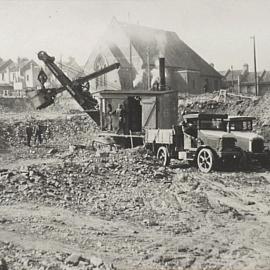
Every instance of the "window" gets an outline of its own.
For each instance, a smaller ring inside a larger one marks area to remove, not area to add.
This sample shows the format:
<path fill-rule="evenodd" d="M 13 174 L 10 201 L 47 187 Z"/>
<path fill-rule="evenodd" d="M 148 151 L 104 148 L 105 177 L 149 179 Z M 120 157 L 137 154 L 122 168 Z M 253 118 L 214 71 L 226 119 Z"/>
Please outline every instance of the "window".
<path fill-rule="evenodd" d="M 4 90 L 3 92 L 3 96 L 7 97 L 8 95 L 9 97 L 9 91 L 8 90 Z"/>
<path fill-rule="evenodd" d="M 97 71 L 102 69 L 106 67 L 106 62 L 103 56 L 102 55 L 98 55 L 95 62 L 94 66 L 94 70 Z M 100 88 L 98 87 L 105 88 L 107 85 L 107 78 L 106 74 L 105 74 L 96 78 L 96 88 Z"/>
<path fill-rule="evenodd" d="M 27 75 L 26 78 L 27 81 L 29 81 L 29 75 Z"/>
<path fill-rule="evenodd" d="M 223 119 L 217 118 L 213 118 L 211 119 L 202 119 L 200 122 L 200 129 L 213 130 L 220 130 L 225 131 L 226 129 L 226 125 Z"/>
<path fill-rule="evenodd" d="M 230 125 L 230 130 L 235 131 L 252 131 L 252 121 L 237 121 L 235 122 L 231 122 Z"/>
<path fill-rule="evenodd" d="M 2 79 L 3 81 L 5 76 L 4 75 L 6 74 L 2 73 Z"/>

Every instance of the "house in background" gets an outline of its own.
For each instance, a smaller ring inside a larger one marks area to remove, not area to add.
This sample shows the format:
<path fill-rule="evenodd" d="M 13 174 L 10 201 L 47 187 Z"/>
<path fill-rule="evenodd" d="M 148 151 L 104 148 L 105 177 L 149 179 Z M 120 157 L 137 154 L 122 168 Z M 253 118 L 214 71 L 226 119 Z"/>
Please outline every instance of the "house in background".
<path fill-rule="evenodd" d="M 32 89 L 36 89 L 39 84 L 37 79 L 38 73 L 40 69 L 36 62 L 32 60 L 28 60 L 27 58 L 18 58 L 16 63 L 11 60 L 3 61 L 0 65 L 0 96 L 3 97 L 17 98 L 21 98 L 25 97 L 26 91 Z"/>
<path fill-rule="evenodd" d="M 10 70 L 14 65 L 14 62 L 10 59 L 6 61 L 3 61 L 1 58 L 0 67 L 0 96 L 9 97 L 13 90 L 13 84 L 11 80 L 10 79 L 12 76 Z"/>
<path fill-rule="evenodd" d="M 208 91 L 220 90 L 221 84 L 221 75 L 178 37 L 176 33 L 142 26 L 119 22 L 114 17 L 107 31 L 98 43 L 92 52 L 85 66 L 85 74 L 93 72 L 116 62 L 120 63 L 120 69 L 107 73 L 91 82 L 91 91 L 93 92 L 105 89 L 121 90 L 136 89 L 150 89 L 156 77 L 158 77 L 158 61 L 159 57 L 165 57 L 166 73 L 166 82 L 167 88 L 177 90 L 181 93 L 199 94 Z"/>
<path fill-rule="evenodd" d="M 222 71 L 220 72 L 223 76 L 222 84 L 223 88 L 230 88 L 234 93 L 246 95 L 256 95 L 255 77 L 255 73 L 249 71 L 249 67 L 248 64 L 244 64 L 242 70 L 237 70 L 229 69 L 226 71 Z M 270 72 L 265 70 L 263 71 L 257 72 L 258 95 L 263 95 L 267 92 L 270 92 Z"/>

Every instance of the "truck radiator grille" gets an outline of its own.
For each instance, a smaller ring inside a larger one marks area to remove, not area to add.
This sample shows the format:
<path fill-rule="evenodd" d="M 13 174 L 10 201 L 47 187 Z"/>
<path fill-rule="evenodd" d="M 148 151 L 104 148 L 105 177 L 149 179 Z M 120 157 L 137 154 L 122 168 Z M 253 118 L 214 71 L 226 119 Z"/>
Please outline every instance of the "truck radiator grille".
<path fill-rule="evenodd" d="M 235 139 L 233 138 L 226 138 L 222 140 L 222 147 L 223 151 L 224 149 L 233 148 L 235 147 Z"/>
<path fill-rule="evenodd" d="M 254 139 L 252 142 L 252 152 L 257 153 L 262 153 L 264 149 L 264 141 L 260 139 Z"/>

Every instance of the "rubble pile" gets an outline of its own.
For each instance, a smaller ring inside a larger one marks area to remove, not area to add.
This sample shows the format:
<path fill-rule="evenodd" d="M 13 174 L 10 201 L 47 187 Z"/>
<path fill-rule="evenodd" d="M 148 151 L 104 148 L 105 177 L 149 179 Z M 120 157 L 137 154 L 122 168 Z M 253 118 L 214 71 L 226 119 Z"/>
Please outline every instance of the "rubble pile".
<path fill-rule="evenodd" d="M 91 213 L 95 213 L 99 210 L 105 212 L 109 209 L 113 215 L 116 206 L 122 208 L 119 204 L 119 200 L 124 199 L 123 206 L 126 205 L 126 198 L 120 198 L 121 194 L 115 197 L 112 195 L 123 189 L 130 188 L 132 189 L 141 184 L 155 183 L 164 182 L 171 183 L 172 169 L 162 167 L 142 148 L 137 149 L 123 150 L 116 153 L 101 153 L 80 149 L 75 151 L 62 154 L 63 159 L 60 164 L 45 164 L 22 167 L 17 170 L 3 170 L 1 173 L 1 182 L 4 187 L 2 191 L 5 196 L 0 199 L 2 204 L 9 204 L 15 201 L 23 202 L 36 200 L 40 202 L 49 204 L 57 202 L 58 205 L 68 207 L 77 207 L 84 206 L 92 204 Z M 107 196 L 112 196 L 110 204 L 106 205 L 102 205 L 95 201 L 97 192 L 102 192 L 103 200 Z M 140 198 L 131 203 L 130 201 L 131 206 L 140 205 Z M 119 214 L 116 210 L 115 215 Z M 109 190 L 111 194 L 107 192 Z"/>
<path fill-rule="evenodd" d="M 74 213 L 81 213 L 87 216 L 94 216 L 102 218 L 103 222 L 124 221 L 136 225 L 138 229 L 132 231 L 132 235 L 129 241 L 118 239 L 103 230 L 96 232 L 97 236 L 107 242 L 95 248 L 98 250 L 104 249 L 104 245 L 112 251 L 118 241 L 119 246 L 130 244 L 130 249 L 118 247 L 121 254 L 129 253 L 129 258 L 138 257 L 147 270 L 155 266 L 159 269 L 177 269 L 182 266 L 186 269 L 210 269 L 218 263 L 219 269 L 237 266 L 241 270 L 244 264 L 242 255 L 232 256 L 241 252 L 241 247 L 235 243 L 242 226 L 251 226 L 257 218 L 257 204 L 268 202 L 270 191 L 269 187 L 270 181 L 263 176 L 252 173 L 247 174 L 242 172 L 226 173 L 214 172 L 206 175 L 181 163 L 173 163 L 170 167 L 162 168 L 146 149 L 139 147 L 115 152 L 90 151 L 83 149 L 75 149 L 62 155 L 62 161 L 56 164 L 47 164 L 33 165 L 13 170 L 1 170 L 0 178 L 1 206 L 7 206 L 32 202 L 36 207 L 43 206 L 68 209 Z M 45 240 L 48 236 L 52 226 L 46 228 L 46 224 L 22 217 L 31 234 L 41 232 Z M 83 266 L 75 269 L 90 269 L 83 265 L 85 256 L 81 255 L 63 254 L 60 258 L 65 265 Z M 141 239 L 146 231 L 163 235 L 169 241 L 157 241 L 154 245 L 147 241 L 147 246 L 142 246 L 145 240 Z M 70 234 L 65 240 L 86 249 L 90 242 L 85 240 L 85 235 L 81 234 L 74 237 Z M 245 253 L 245 260 L 250 261 L 259 255 L 250 247 Z M 41 261 L 40 257 L 35 257 L 38 251 L 34 251 L 33 261 Z M 261 202 L 257 202 L 255 194 L 260 194 Z M 269 202 L 262 211 L 269 211 Z M 249 197 L 242 191 L 247 191 L 254 196 Z M 61 237 L 62 231 L 56 231 L 60 234 L 54 238 Z M 225 233 L 227 238 L 219 236 Z M 36 269 L 31 267 L 30 261 L 28 269 Z M 64 269 L 61 263 L 58 269 Z M 49 255 L 44 252 L 43 257 Z"/>
<path fill-rule="evenodd" d="M 86 256 L 78 253 L 63 253 L 59 252 L 55 253 L 42 250 L 25 249 L 19 246 L 16 246 L 9 242 L 0 242 L 0 250 L 1 254 L 0 263 L 0 270 L 8 270 L 35 269 L 44 270 L 48 269 L 59 270 L 71 269 L 84 270 L 92 269 L 101 270 L 116 270 L 116 267 L 112 264 L 105 261 L 98 257 L 91 255 Z"/>
<path fill-rule="evenodd" d="M 56 144 L 64 144 L 66 145 L 79 143 L 81 144 L 86 143 L 90 141 L 93 133 L 95 133 L 97 128 L 96 124 L 92 121 L 90 117 L 86 115 L 69 115 L 64 118 L 65 119 L 61 118 L 42 120 L 31 118 L 27 120 L 32 126 L 34 129 L 35 124 L 39 123 L 44 129 L 43 135 L 46 143 L 49 142 Z M 1 121 L 0 124 L 0 138 L 7 142 L 10 146 L 14 146 L 18 147 L 24 144 L 26 139 L 25 131 L 26 121 L 7 122 Z"/>
<path fill-rule="evenodd" d="M 214 113 L 227 113 L 231 115 L 245 115 L 257 117 L 261 123 L 266 123 L 266 124 L 270 123 L 270 115 L 269 108 L 270 98 L 270 94 L 265 94 L 264 96 L 256 98 L 245 98 L 239 99 L 241 98 L 227 96 L 226 102 L 216 101 L 216 96 L 217 98 L 218 93 L 214 93 L 210 95 L 201 95 L 192 97 L 188 97 L 184 102 L 180 103 L 179 110 L 181 112 L 186 109 L 188 111 L 196 111 Z"/>
<path fill-rule="evenodd" d="M 254 128 L 258 133 L 262 133 L 262 125 L 270 125 L 270 111 L 269 107 L 270 101 L 270 94 L 265 94 L 264 96 L 256 98 L 241 98 L 230 96 L 226 96 L 226 102 L 218 101 L 217 102 L 218 92 L 212 94 L 193 96 L 188 97 L 183 101 L 180 100 L 179 111 L 179 121 L 182 121 L 182 112 L 195 112 L 218 113 L 226 113 L 230 115 L 239 115 L 252 116 L 256 118 L 254 122 Z M 270 134 L 270 130 L 266 130 Z"/>

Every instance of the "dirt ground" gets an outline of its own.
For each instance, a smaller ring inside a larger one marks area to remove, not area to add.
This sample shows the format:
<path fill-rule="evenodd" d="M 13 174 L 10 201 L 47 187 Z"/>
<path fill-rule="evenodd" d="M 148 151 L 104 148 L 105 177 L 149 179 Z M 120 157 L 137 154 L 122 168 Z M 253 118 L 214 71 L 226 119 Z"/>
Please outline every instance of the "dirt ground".
<path fill-rule="evenodd" d="M 28 147 L 15 138 L 7 140 L 6 132 L 10 129 L 2 129 L 2 136 L 8 145 L 0 155 L 0 253 L 10 269 L 158 269 L 269 269 L 270 261 L 270 172 L 255 166 L 247 172 L 220 171 L 204 174 L 184 163 L 174 162 L 167 168 L 162 168 L 149 152 L 141 148 L 111 152 L 104 157 L 90 148 L 68 147 L 73 143 L 67 139 L 76 133 L 84 144 L 92 139 L 89 134 L 70 125 L 63 125 L 55 132 L 54 137 L 43 145 Z M 69 127 L 69 134 L 64 138 L 56 133 Z M 58 125 L 63 122 L 57 120 Z M 83 140 L 82 134 L 86 134 Z"/>

